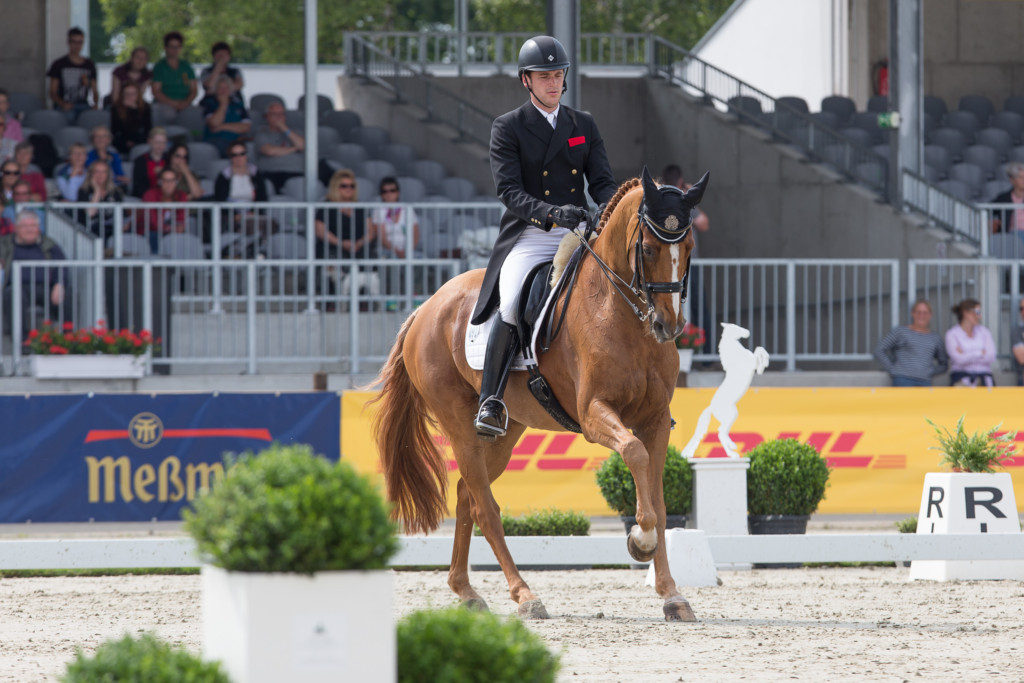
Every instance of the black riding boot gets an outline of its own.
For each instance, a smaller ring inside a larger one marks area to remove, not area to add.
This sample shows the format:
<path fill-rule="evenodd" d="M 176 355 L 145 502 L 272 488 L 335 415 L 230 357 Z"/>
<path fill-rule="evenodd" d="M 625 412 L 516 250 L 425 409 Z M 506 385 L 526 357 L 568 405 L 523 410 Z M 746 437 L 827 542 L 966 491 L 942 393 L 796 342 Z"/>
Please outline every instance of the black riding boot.
<path fill-rule="evenodd" d="M 475 426 L 479 438 L 490 441 L 505 435 L 507 428 L 507 411 L 502 399 L 510 366 L 518 349 L 516 327 L 505 322 L 498 318 L 494 323 L 489 336 L 487 345 L 481 385 L 480 406 L 475 422 Z"/>

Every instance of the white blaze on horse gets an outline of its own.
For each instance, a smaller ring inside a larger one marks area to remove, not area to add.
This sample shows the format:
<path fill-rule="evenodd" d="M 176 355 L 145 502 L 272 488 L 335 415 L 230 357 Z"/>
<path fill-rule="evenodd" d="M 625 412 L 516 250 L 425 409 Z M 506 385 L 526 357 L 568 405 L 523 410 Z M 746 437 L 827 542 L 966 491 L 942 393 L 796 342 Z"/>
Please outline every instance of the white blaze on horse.
<path fill-rule="evenodd" d="M 749 330 L 734 324 L 722 322 L 722 337 L 719 343 L 718 350 L 725 374 L 722 384 L 715 392 L 708 407 L 700 415 L 693 435 L 682 452 L 683 457 L 692 458 L 708 428 L 712 416 L 719 422 L 718 437 L 728 456 L 736 458 L 740 457 L 736 445 L 729 436 L 729 431 L 738 417 L 738 402 L 750 387 L 754 374 L 762 374 L 769 364 L 769 355 L 765 349 L 759 346 L 753 351 L 748 350 L 739 340 L 749 338 Z"/>
<path fill-rule="evenodd" d="M 389 497 L 408 531 L 433 531 L 446 514 L 447 459 L 430 430 L 440 431 L 450 442 L 459 473 L 453 552 L 448 583 L 465 605 L 484 610 L 487 605 L 469 583 L 468 556 L 474 521 L 479 526 L 501 566 L 521 616 L 547 617 L 545 606 L 522 578 L 505 543 L 498 505 L 489 487 L 505 470 L 513 448 L 527 426 L 554 431 L 577 428 L 587 440 L 621 453 L 636 482 L 637 524 L 627 538 L 627 549 L 637 561 L 654 560 L 657 592 L 664 598 L 663 611 L 667 620 L 695 620 L 688 602 L 680 595 L 670 574 L 664 540 L 665 516 L 662 481 L 670 427 L 669 404 L 678 374 L 678 356 L 672 342 L 686 323 L 681 314 L 692 247 L 691 214 L 707 187 L 707 175 L 685 193 L 673 187 L 658 187 L 644 167 L 642 178 L 624 182 L 603 213 L 598 236 L 586 250 L 575 274 L 574 296 L 562 289 L 550 306 L 564 323 L 546 350 L 538 349 L 537 366 L 567 420 L 557 421 L 531 393 L 525 372 L 512 372 L 505 397 L 509 420 L 506 436 L 487 443 L 478 438 L 474 427 L 481 373 L 471 368 L 466 355 L 466 329 L 484 277 L 481 269 L 454 277 L 406 320 L 379 378 L 375 432 Z"/>

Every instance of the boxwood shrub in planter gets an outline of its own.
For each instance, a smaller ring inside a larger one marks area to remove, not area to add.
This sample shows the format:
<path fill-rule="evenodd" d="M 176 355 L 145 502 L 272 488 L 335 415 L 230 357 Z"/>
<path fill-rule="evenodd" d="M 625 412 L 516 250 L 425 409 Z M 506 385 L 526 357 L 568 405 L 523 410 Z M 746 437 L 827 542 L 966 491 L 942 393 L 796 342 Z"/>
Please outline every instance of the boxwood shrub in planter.
<path fill-rule="evenodd" d="M 590 532 L 590 519 L 585 514 L 575 511 L 563 511 L 552 508 L 547 510 L 535 511 L 517 517 L 501 514 L 501 520 L 505 536 L 587 536 Z M 524 564 L 522 568 L 537 569 L 589 569 L 592 565 L 563 565 L 559 566 L 540 564 L 536 565 Z M 474 570 L 496 570 L 500 568 L 497 564 L 475 564 L 470 566 Z M 478 536 L 483 535 L 478 526 L 474 528 L 474 534 Z"/>
<path fill-rule="evenodd" d="M 516 618 L 503 619 L 495 615 L 457 608 L 447 610 L 414 612 L 402 619 L 397 628 L 398 660 L 398 680 L 404 683 L 445 681 L 449 682 L 484 681 L 491 683 L 554 682 L 559 666 L 559 659 L 547 649 L 540 637 L 532 632 Z"/>
<path fill-rule="evenodd" d="M 826 462 L 813 446 L 793 439 L 763 441 L 748 454 L 750 465 L 747 477 L 747 498 L 751 534 L 768 533 L 805 533 L 808 517 L 815 511 L 824 496 L 830 472 Z"/>
<path fill-rule="evenodd" d="M 100 681 L 144 681 L 148 683 L 179 683 L 186 680 L 195 683 L 229 683 L 229 679 L 217 662 L 205 662 L 195 655 L 181 648 L 175 647 L 150 634 L 144 634 L 137 638 L 127 635 L 118 640 L 109 640 L 101 644 L 92 656 L 77 648 L 75 659 L 67 664 L 65 673 L 61 680 L 65 683 L 92 683 Z"/>
<path fill-rule="evenodd" d="M 314 454 L 307 445 L 274 445 L 257 455 L 248 453 L 229 461 L 224 480 L 193 502 L 192 509 L 184 512 L 185 526 L 208 563 L 202 570 L 204 654 L 223 661 L 232 680 L 394 680 L 394 641 L 391 571 L 383 571 L 398 545 L 388 507 L 372 483 L 345 462 L 331 462 Z"/>
<path fill-rule="evenodd" d="M 667 518 L 666 528 L 681 528 L 686 526 L 687 516 L 692 506 L 693 486 L 693 475 L 691 466 L 678 449 L 670 445 L 667 452 L 663 481 L 663 487 Z M 598 470 L 596 476 L 598 485 L 602 495 L 609 506 L 621 516 L 627 533 L 636 522 L 636 492 L 634 479 L 623 459 L 619 453 L 613 451 Z"/>

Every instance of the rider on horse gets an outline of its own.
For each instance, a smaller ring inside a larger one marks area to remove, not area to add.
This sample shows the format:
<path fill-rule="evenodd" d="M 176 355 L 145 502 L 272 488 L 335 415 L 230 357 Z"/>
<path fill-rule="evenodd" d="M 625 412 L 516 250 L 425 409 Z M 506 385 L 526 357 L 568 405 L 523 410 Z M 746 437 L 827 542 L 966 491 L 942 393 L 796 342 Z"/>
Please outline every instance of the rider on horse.
<path fill-rule="evenodd" d="M 517 350 L 516 311 L 519 294 L 526 277 L 536 265 L 552 259 L 563 236 L 587 219 L 584 178 L 588 181 L 590 195 L 599 206 L 605 204 L 616 191 L 602 138 L 591 115 L 560 104 L 570 63 L 562 44 L 551 36 L 538 36 L 526 41 L 519 52 L 518 77 L 531 96 L 522 106 L 495 119 L 490 138 L 490 161 L 497 192 L 506 209 L 501 220 L 499 235 L 489 259 L 481 290 L 471 320 L 474 325 L 487 322 L 497 306 L 501 318 L 494 321 L 487 345 L 481 385 L 480 406 L 475 425 L 479 437 L 490 440 L 505 435 L 507 422 L 506 409 L 502 399 L 508 372 Z"/>

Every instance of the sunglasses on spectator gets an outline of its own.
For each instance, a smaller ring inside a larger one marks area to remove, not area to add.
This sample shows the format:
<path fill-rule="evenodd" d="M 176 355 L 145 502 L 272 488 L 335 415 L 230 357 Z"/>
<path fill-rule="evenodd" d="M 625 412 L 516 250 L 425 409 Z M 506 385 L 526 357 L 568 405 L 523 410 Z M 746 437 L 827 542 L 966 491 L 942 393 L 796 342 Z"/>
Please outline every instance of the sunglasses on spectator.
<path fill-rule="evenodd" d="M 390 194 L 397 193 L 399 192 L 398 188 L 386 188 L 381 190 L 381 194 Z"/>
<path fill-rule="evenodd" d="M 243 151 L 238 151 L 240 152 L 234 152 L 229 154 L 229 157 L 233 158 L 238 157 L 246 156 L 247 152 Z"/>
<path fill-rule="evenodd" d="M 20 171 L 18 170 L 3 170 L 1 175 L 13 176 L 20 175 Z"/>
<path fill-rule="evenodd" d="M 177 158 L 188 159 L 188 154 L 184 153 L 175 153 L 172 157 Z"/>
<path fill-rule="evenodd" d="M 161 178 L 160 181 L 164 183 L 172 183 L 177 182 L 177 178 L 173 177 L 169 177 L 165 178 Z"/>
<path fill-rule="evenodd" d="M 350 183 L 340 183 L 337 187 L 344 189 L 352 189 L 356 187 L 356 184 Z"/>

